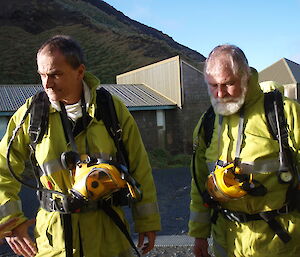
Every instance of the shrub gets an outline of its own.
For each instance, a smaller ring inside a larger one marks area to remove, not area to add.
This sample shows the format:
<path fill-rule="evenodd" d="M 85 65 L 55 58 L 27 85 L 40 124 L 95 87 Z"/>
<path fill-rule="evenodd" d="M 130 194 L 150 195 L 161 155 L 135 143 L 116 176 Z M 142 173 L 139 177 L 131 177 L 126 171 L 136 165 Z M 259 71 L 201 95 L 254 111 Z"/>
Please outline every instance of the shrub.
<path fill-rule="evenodd" d="M 159 148 L 155 149 L 148 152 L 149 157 L 152 168 L 157 169 L 161 169 L 179 167 L 184 167 L 189 166 L 191 157 L 189 156 L 191 155 L 183 154 L 178 154 L 174 155 L 170 154 L 167 150 Z"/>

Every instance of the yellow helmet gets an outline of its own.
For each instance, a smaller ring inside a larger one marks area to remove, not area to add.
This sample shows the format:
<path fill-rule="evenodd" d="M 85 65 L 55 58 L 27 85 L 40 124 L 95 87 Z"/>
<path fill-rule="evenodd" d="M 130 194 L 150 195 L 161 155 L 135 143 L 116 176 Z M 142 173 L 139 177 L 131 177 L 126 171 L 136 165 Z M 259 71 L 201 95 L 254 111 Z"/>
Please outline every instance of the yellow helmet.
<path fill-rule="evenodd" d="M 246 195 L 247 193 L 242 187 L 243 182 L 238 181 L 235 176 L 235 174 L 239 174 L 241 170 L 237 167 L 234 167 L 234 163 L 230 163 L 230 164 L 224 167 L 216 168 L 214 172 L 213 172 L 208 176 L 207 185 L 207 189 L 209 194 L 217 201 L 227 201 L 231 199 L 237 199 L 242 197 Z"/>

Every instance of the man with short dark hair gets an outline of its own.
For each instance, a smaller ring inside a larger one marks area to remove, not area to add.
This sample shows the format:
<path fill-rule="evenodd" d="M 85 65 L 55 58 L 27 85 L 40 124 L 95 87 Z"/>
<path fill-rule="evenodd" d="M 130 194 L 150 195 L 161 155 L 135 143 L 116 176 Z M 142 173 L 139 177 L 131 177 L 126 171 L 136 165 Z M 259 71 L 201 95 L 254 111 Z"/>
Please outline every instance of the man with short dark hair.
<path fill-rule="evenodd" d="M 269 125 L 265 116 L 267 112 L 265 105 L 268 101 L 259 87 L 257 71 L 249 67 L 248 62 L 242 50 L 235 46 L 226 44 L 218 46 L 212 50 L 205 63 L 204 72 L 213 109 L 202 116 L 194 131 L 194 155 L 191 169 L 193 174 L 190 210 L 189 235 L 195 238 L 194 251 L 196 257 L 209 257 L 207 238 L 212 235 L 214 253 L 216 257 L 263 257 L 267 256 L 288 257 L 300 256 L 300 246 L 298 240 L 300 233 L 300 214 L 297 210 L 297 204 L 299 197 L 297 168 L 299 168 L 300 152 L 300 121 L 299 117 L 300 107 L 298 103 L 283 97 L 285 118 L 287 122 L 288 138 L 283 150 L 285 158 L 284 169 L 282 169 L 280 143 L 271 135 Z"/>
<path fill-rule="evenodd" d="M 82 50 L 78 43 L 68 36 L 59 35 L 50 39 L 42 45 L 37 54 L 37 64 L 47 100 L 42 103 L 50 102 L 47 110 L 48 122 L 45 133 L 39 143 L 33 142 L 28 132 L 35 126 L 30 125 L 33 114 L 24 116 L 33 100 L 32 97 L 14 114 L 9 123 L 6 134 L 0 143 L 0 212 L 3 223 L 12 217 L 19 217 L 11 235 L 6 237 L 7 242 L 16 254 L 26 256 L 62 256 L 119 257 L 132 256 L 130 241 L 117 223 L 124 222 L 125 231 L 128 226 L 125 220 L 121 202 L 132 199 L 131 204 L 135 228 L 139 235 L 138 245 L 144 254 L 148 252 L 154 247 L 156 231 L 160 230 L 160 218 L 157 205 L 156 192 L 149 161 L 136 124 L 126 107 L 116 96 L 112 98 L 120 126 L 118 144 L 122 141 L 127 154 L 129 173 L 120 158 L 120 150 L 104 125 L 103 117 L 98 119 L 97 114 L 100 110 L 96 89 L 99 85 L 99 80 L 86 70 Z M 37 244 L 28 236 L 28 229 L 31 224 L 22 212 L 18 195 L 21 185 L 10 176 L 6 162 L 6 154 L 10 145 L 9 160 L 13 171 L 19 178 L 24 169 L 24 161 L 28 159 L 32 148 L 39 171 L 39 195 L 42 207 L 37 214 L 35 234 Z M 144 194 L 140 200 L 140 188 Z M 8 143 L 13 136 L 12 144 Z M 148 237 L 148 242 L 143 241 Z M 37 134 L 41 133 L 39 128 Z M 81 174 L 86 174 L 83 178 Z"/>

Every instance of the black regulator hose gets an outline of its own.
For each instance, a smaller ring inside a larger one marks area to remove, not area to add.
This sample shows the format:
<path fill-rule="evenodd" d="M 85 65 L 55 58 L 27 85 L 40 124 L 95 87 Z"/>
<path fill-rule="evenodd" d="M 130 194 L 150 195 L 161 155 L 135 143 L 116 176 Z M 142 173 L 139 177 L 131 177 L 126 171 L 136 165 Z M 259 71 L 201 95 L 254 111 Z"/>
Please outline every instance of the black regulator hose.
<path fill-rule="evenodd" d="M 25 121 L 25 120 L 29 113 L 32 105 L 30 105 L 25 114 L 22 120 L 18 126 L 13 130 L 12 136 L 9 141 L 8 146 L 6 158 L 9 171 L 12 177 L 18 181 L 20 183 L 25 186 L 29 188 L 37 191 L 50 193 L 59 195 L 63 197 L 66 195 L 61 192 L 53 190 L 50 190 L 46 188 L 41 188 L 27 183 L 17 176 L 17 175 L 14 171 L 11 165 L 10 159 L 10 155 L 12 144 L 18 132 Z"/>

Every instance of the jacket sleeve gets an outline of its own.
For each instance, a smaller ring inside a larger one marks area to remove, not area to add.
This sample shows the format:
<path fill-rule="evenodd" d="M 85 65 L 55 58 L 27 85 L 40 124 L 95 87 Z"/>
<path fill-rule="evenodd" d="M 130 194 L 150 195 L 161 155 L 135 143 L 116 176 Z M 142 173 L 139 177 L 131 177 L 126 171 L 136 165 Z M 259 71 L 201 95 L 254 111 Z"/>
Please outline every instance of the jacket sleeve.
<path fill-rule="evenodd" d="M 159 231 L 161 228 L 155 185 L 149 160 L 136 123 L 126 106 L 119 100 L 115 97 L 113 97 L 118 117 L 122 130 L 122 138 L 128 155 L 130 172 L 134 178 L 141 186 L 143 194 L 142 200 L 134 204 L 132 208 L 133 219 L 134 219 L 136 232 Z"/>
<path fill-rule="evenodd" d="M 287 98 L 285 98 L 284 104 L 285 114 L 288 126 L 289 140 L 289 144 L 293 151 L 295 155 L 294 157 L 296 161 L 296 165 L 298 172 L 298 176 L 300 176 L 299 171 L 300 173 L 300 119 L 299 115 L 300 111 L 300 105 L 292 100 Z"/>
<path fill-rule="evenodd" d="M 19 217 L 19 221 L 16 226 L 25 221 L 26 219 L 22 211 L 22 207 L 20 199 L 18 194 L 19 194 L 21 187 L 20 183 L 14 178 L 12 176 L 9 171 L 6 158 L 7 154 L 8 148 L 9 143 L 12 136 L 15 132 L 21 121 L 27 109 L 26 104 L 16 112 L 10 120 L 7 127 L 6 133 L 2 139 L 0 145 L 0 223 L 5 222 L 9 219 L 13 217 Z M 24 160 L 28 159 L 29 151 L 28 145 L 29 143 L 29 138 L 27 134 L 28 123 L 27 125 L 26 122 L 21 126 L 19 127 L 18 131 L 15 136 L 10 148 L 10 152 L 9 156 L 10 164 L 15 174 L 19 177 L 23 173 L 25 165 Z"/>
<path fill-rule="evenodd" d="M 205 184 L 207 179 L 208 171 L 205 155 L 206 150 L 206 146 L 203 137 L 203 129 L 200 130 L 200 133 L 198 133 L 203 118 L 202 116 L 194 131 L 193 136 L 193 143 L 194 151 L 191 166 L 192 179 L 191 186 L 191 197 L 190 208 L 189 231 L 189 235 L 196 238 L 207 238 L 210 236 L 210 232 L 211 226 L 210 227 L 211 209 L 203 206 L 203 200 L 197 187 L 195 181 L 196 180 L 202 193 L 205 189 Z"/>

